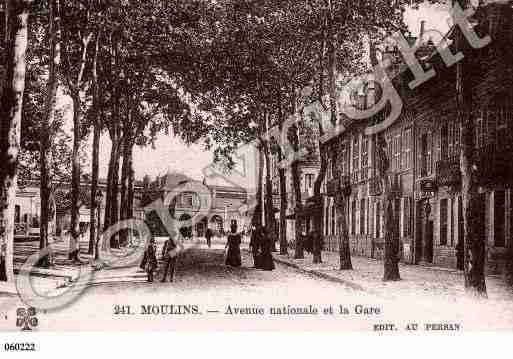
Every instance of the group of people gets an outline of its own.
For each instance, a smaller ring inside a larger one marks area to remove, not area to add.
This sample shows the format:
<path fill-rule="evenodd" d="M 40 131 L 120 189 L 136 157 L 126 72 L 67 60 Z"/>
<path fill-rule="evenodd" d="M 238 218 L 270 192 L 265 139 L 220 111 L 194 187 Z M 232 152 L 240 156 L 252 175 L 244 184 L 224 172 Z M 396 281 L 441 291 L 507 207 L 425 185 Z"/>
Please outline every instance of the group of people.
<path fill-rule="evenodd" d="M 177 257 L 176 249 L 177 247 L 173 239 L 170 237 L 164 244 L 162 252 L 162 257 L 164 261 L 164 273 L 161 282 L 166 282 L 169 273 L 169 281 L 173 282 L 174 275 Z M 140 268 L 146 271 L 148 278 L 148 282 L 154 282 L 154 272 L 158 269 L 157 250 L 156 242 L 154 238 L 151 238 L 148 246 L 145 252 L 141 263 Z"/>
<path fill-rule="evenodd" d="M 267 234 L 265 228 L 262 226 L 252 228 L 251 238 L 249 246 L 253 255 L 254 264 L 254 268 L 265 270 L 272 270 L 275 268 L 272 254 L 272 240 Z M 227 251 L 225 264 L 232 267 L 241 267 L 241 255 L 240 246 L 242 238 L 241 233 L 237 233 L 237 224 L 232 224 L 230 233 L 227 238 L 226 249 Z"/>
<path fill-rule="evenodd" d="M 272 253 L 272 239 L 267 234 L 266 229 L 262 226 L 252 227 L 251 238 L 249 246 L 253 255 L 254 264 L 254 268 L 271 271 L 275 268 Z M 242 264 L 240 247 L 242 240 L 242 234 L 237 232 L 237 224 L 233 223 L 231 226 L 231 230 L 227 237 L 227 242 L 225 247 L 226 253 L 225 265 L 232 267 L 240 267 Z M 161 282 L 165 282 L 169 273 L 169 281 L 173 282 L 177 256 L 176 250 L 177 246 L 172 238 L 170 237 L 164 244 L 162 252 L 162 257 L 164 260 L 164 273 Z M 148 246 L 144 253 L 143 259 L 139 267 L 147 272 L 148 282 L 154 282 L 154 272 L 158 269 L 157 248 L 155 239 L 151 238 Z M 211 235 L 207 232 L 206 238 L 208 247 L 210 247 Z"/>
<path fill-rule="evenodd" d="M 254 263 L 254 267 L 258 269 L 268 270 L 272 270 L 275 268 L 273 259 L 272 254 L 272 249 L 273 239 L 269 236 L 265 227 L 260 225 L 252 228 L 251 237 L 249 246 L 253 256 Z"/>

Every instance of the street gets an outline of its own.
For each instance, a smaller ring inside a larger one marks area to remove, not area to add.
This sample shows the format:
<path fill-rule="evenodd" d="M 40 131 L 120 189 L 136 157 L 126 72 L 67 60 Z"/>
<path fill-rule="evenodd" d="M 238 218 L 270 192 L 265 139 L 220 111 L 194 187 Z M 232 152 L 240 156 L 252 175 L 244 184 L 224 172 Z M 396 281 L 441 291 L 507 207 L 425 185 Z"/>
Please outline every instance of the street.
<path fill-rule="evenodd" d="M 145 275 L 137 268 L 130 268 L 128 273 L 111 273 L 104 281 L 98 280 L 92 285 L 88 285 L 77 301 L 59 311 L 38 313 L 38 330 L 182 330 L 203 328 L 212 330 L 237 329 L 271 330 L 275 328 L 302 329 L 404 331 L 412 321 L 417 324 L 422 331 L 424 327 L 468 330 L 473 328 L 490 329 L 506 329 L 513 320 L 513 314 L 508 301 L 493 301 L 478 303 L 461 298 L 441 298 L 437 300 L 418 292 L 418 297 L 388 298 L 355 290 L 341 284 L 314 277 L 284 265 L 276 264 L 276 269 L 272 272 L 253 269 L 250 254 L 243 250 L 243 268 L 229 268 L 224 265 L 224 252 L 222 243 L 216 243 L 210 250 L 203 244 L 188 250 L 179 258 L 174 283 L 160 283 L 161 273 L 157 273 L 157 282 L 145 283 Z M 15 307 L 24 305 L 19 303 L 7 313 L 1 313 L 0 330 L 15 330 Z"/>

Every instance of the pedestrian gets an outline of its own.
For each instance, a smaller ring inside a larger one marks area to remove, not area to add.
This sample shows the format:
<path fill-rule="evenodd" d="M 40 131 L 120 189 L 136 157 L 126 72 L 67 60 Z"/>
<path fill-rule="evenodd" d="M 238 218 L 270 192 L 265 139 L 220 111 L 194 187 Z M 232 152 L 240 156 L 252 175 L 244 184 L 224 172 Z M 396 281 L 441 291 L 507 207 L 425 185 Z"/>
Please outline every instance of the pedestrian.
<path fill-rule="evenodd" d="M 156 255 L 157 247 L 156 249 L 155 239 L 151 238 L 148 246 L 145 252 L 144 256 L 145 260 L 144 259 L 145 265 L 145 270 L 147 274 L 147 281 L 149 282 L 153 282 L 154 278 L 154 272 L 157 268 L 157 264 L 158 264 Z"/>
<path fill-rule="evenodd" d="M 165 282 L 169 272 L 169 281 L 173 283 L 176 261 L 177 257 L 176 248 L 177 247 L 174 241 L 171 236 L 166 241 L 163 248 L 162 255 L 164 262 L 164 274 L 161 282 Z"/>
<path fill-rule="evenodd" d="M 212 230 L 209 228 L 207 228 L 206 231 L 205 236 L 208 248 L 211 248 L 211 242 L 212 234 Z"/>
<path fill-rule="evenodd" d="M 228 236 L 226 245 L 227 251 L 226 260 L 225 264 L 229 266 L 236 267 L 241 267 L 241 250 L 240 252 L 241 237 L 240 233 L 237 233 L 237 224 L 233 223 L 231 226 L 231 232 Z"/>
<path fill-rule="evenodd" d="M 257 229 L 254 225 L 252 228 L 250 241 L 249 246 L 251 250 L 253 257 L 254 264 L 253 268 L 260 268 L 260 259 L 259 255 L 261 234 L 260 228 Z"/>
<path fill-rule="evenodd" d="M 262 228 L 262 233 L 260 247 L 260 261 L 261 269 L 268 271 L 271 271 L 275 269 L 274 261 L 272 254 L 272 243 L 273 239 L 268 234 L 267 230 L 264 228 Z"/>

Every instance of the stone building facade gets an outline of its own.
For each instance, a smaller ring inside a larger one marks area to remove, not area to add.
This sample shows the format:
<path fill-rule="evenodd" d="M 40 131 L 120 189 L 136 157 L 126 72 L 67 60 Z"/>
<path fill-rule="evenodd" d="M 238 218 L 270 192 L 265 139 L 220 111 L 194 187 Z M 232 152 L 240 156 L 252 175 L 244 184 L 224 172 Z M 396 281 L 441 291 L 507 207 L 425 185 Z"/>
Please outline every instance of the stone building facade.
<path fill-rule="evenodd" d="M 249 200 L 247 191 L 243 188 L 224 181 L 221 182 L 219 177 L 206 178 L 201 183 L 181 173 L 171 172 L 163 176 L 157 177 L 155 181 L 146 180 L 143 186 L 142 195 L 142 203 L 144 207 L 146 221 L 154 235 L 161 236 L 167 236 L 168 232 L 149 203 L 160 200 L 168 209 L 173 219 L 184 224 L 178 223 L 179 231 L 184 238 L 203 237 L 207 228 L 211 229 L 216 236 L 221 236 L 228 232 L 232 224 L 236 224 L 239 230 L 248 229 L 251 217 L 246 208 Z"/>
<path fill-rule="evenodd" d="M 434 43 L 424 38 L 416 56 L 425 70 L 434 69 L 437 75 L 413 90 L 407 85 L 415 78 L 395 47 L 382 48 L 382 55 L 392 61 L 387 73 L 400 95 L 403 105 L 400 117 L 378 136 L 385 140 L 390 169 L 397 228 L 400 241 L 400 258 L 404 263 L 431 265 L 457 269 L 463 269 L 463 213 L 461 193 L 460 151 L 461 139 L 456 100 L 456 66 L 446 66 Z M 513 247 L 513 142 L 510 137 L 513 132 L 513 59 L 511 47 L 513 40 L 513 16 L 510 4 L 492 3 L 480 9 L 474 16 L 478 23 L 474 30 L 481 36 L 488 35 L 493 39 L 489 45 L 480 49 L 464 48 L 467 73 L 472 82 L 473 114 L 476 129 L 474 137 L 479 166 L 476 171 L 479 178 L 482 213 L 479 219 L 487 247 L 487 273 L 501 273 L 507 260 L 511 260 Z M 329 151 L 328 167 L 323 187 L 323 232 L 325 249 L 337 252 L 339 245 L 339 220 L 334 201 L 334 192 L 343 188 L 350 188 L 350 194 L 346 204 L 351 253 L 382 260 L 384 253 L 384 214 L 381 184 L 377 171 L 376 136 L 366 136 L 363 131 L 373 121 L 378 121 L 382 112 L 367 121 L 352 121 L 340 114 L 346 131 L 328 141 Z M 354 93 L 351 105 L 356 107 L 369 106 L 375 103 L 379 89 L 370 82 L 363 93 Z M 454 39 L 460 29 L 453 27 L 442 39 L 454 55 Z M 293 242 L 293 223 L 287 227 L 287 239 Z M 318 163 L 308 170 L 315 178 L 319 170 Z M 291 195 L 290 172 L 288 168 L 287 177 L 287 194 Z M 302 187 L 311 181 L 302 176 Z M 409 37 L 410 46 L 418 40 Z M 289 214 L 294 209 L 289 199 Z M 276 173 L 273 181 L 279 182 Z M 278 189 L 274 196 L 279 198 Z"/>
<path fill-rule="evenodd" d="M 414 77 L 405 64 L 398 64 L 399 71 L 393 75 L 393 81 L 404 103 L 400 118 L 383 132 L 394 186 L 397 193 L 394 205 L 398 212 L 397 222 L 400 239 L 400 256 L 403 262 L 414 264 L 420 263 L 451 268 L 463 269 L 463 214 L 461 194 L 460 150 L 461 136 L 457 113 L 455 65 L 447 68 L 434 48 L 430 55 L 420 61 L 425 68 L 431 67 L 436 70 L 436 76 L 412 91 L 406 86 Z M 482 49 L 466 49 L 465 56 L 469 58 L 473 88 L 472 95 L 474 104 L 473 113 L 475 120 L 475 142 L 479 165 L 477 171 L 480 185 L 479 190 L 482 203 L 481 228 L 487 244 L 487 268 L 489 273 L 502 273 L 506 261 L 510 260 L 513 243 L 513 168 L 512 164 L 513 152 L 511 137 L 513 130 L 513 64 L 510 47 L 513 37 L 511 29 L 513 18 L 510 6 L 493 4 L 482 11 L 478 31 L 491 36 L 493 40 L 490 45 Z M 383 257 L 383 210 L 380 196 L 381 191 L 376 169 L 375 138 L 363 135 L 366 124 L 355 123 L 333 141 L 330 162 L 342 169 L 338 179 L 333 177 L 334 170 L 327 171 L 326 188 L 342 180 L 351 183 L 351 195 L 348 201 L 348 222 L 352 253 L 379 259 Z M 329 250 L 338 250 L 337 218 L 334 213 L 333 200 L 329 197 L 324 209 L 325 221 L 324 233 Z M 453 28 L 446 38 L 451 40 L 458 28 Z"/>

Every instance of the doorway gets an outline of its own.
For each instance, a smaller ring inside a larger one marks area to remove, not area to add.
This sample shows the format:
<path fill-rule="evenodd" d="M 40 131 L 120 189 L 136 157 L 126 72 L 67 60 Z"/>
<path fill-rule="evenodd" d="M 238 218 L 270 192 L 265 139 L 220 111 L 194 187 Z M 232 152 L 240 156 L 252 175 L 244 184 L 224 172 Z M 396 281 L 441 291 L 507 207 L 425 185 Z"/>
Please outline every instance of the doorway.
<path fill-rule="evenodd" d="M 419 214 L 417 222 L 415 249 L 415 263 L 423 262 L 426 263 L 432 263 L 434 254 L 433 231 L 434 225 L 431 210 L 431 206 L 427 198 L 417 202 L 417 213 Z"/>
<path fill-rule="evenodd" d="M 433 220 L 432 220 L 428 218 L 426 227 L 425 246 L 425 256 L 424 258 L 425 262 L 429 263 L 433 263 L 434 252 L 433 243 L 433 225 L 434 227 Z"/>

